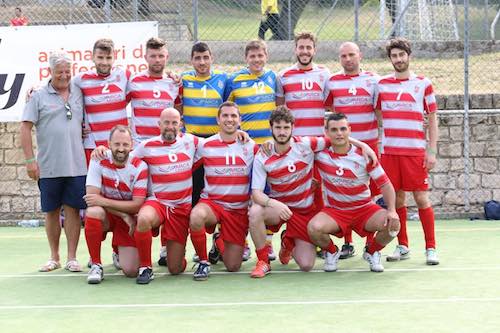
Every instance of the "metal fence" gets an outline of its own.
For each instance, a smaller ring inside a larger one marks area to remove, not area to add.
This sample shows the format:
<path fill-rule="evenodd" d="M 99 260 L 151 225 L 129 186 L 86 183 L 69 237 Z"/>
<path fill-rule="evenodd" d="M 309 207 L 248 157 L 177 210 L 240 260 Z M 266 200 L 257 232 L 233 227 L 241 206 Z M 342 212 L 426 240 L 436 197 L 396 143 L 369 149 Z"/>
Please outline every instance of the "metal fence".
<path fill-rule="evenodd" d="M 461 200 L 467 209 L 481 200 L 493 199 L 500 200 L 500 165 L 499 137 L 500 113 L 490 110 L 482 116 L 470 109 L 500 109 L 500 47 L 498 40 L 500 33 L 500 0 L 279 0 L 279 19 L 265 37 L 272 47 L 270 68 L 278 70 L 288 65 L 292 59 L 293 46 L 289 41 L 296 32 L 305 30 L 315 32 L 319 39 L 323 57 L 318 59 L 333 71 L 340 70 L 335 53 L 339 42 L 349 40 L 359 41 L 364 53 L 364 68 L 383 74 L 393 71 L 390 63 L 380 55 L 383 41 L 392 36 L 404 36 L 414 41 L 418 50 L 412 64 L 414 71 L 432 78 L 437 94 L 446 96 L 440 106 L 447 109 L 466 110 L 445 115 L 443 122 L 453 124 L 442 131 L 443 136 L 441 156 L 453 171 L 434 178 L 442 188 L 440 194 L 443 203 Z M 8 25 L 16 7 L 20 7 L 31 25 L 59 25 L 83 23 L 158 21 L 160 36 L 168 41 L 171 48 L 183 49 L 172 68 L 179 70 L 187 68 L 188 51 L 193 41 L 202 40 L 231 46 L 215 51 L 220 69 L 231 71 L 243 63 L 228 64 L 236 59 L 243 59 L 242 45 L 250 39 L 257 38 L 263 17 L 259 0 L 0 0 L 0 24 Z M 279 52 L 290 55 L 284 59 L 274 56 Z"/>

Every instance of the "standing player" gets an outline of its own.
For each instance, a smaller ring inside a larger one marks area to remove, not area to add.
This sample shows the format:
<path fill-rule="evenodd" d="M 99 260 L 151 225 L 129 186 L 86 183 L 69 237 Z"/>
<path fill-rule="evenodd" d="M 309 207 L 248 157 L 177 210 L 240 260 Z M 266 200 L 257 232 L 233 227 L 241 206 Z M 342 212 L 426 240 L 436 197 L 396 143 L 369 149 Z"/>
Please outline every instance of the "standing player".
<path fill-rule="evenodd" d="M 436 251 L 434 224 L 434 214 L 428 194 L 428 171 L 432 169 L 436 163 L 438 128 L 436 112 L 437 108 L 433 87 L 430 80 L 422 76 L 417 76 L 409 70 L 411 50 L 409 42 L 403 38 L 394 38 L 389 41 L 386 47 L 387 54 L 396 72 L 381 78 L 377 85 L 377 109 L 380 110 L 383 121 L 383 133 L 381 162 L 396 191 L 396 208 L 401 221 L 401 230 L 398 236 L 398 245 L 394 253 L 387 257 L 387 261 L 395 261 L 409 258 L 408 238 L 406 228 L 407 210 L 405 204 L 405 191 L 411 191 L 416 202 L 425 237 L 426 261 L 427 265 L 438 265 L 439 261 Z M 426 117 L 428 125 L 427 142 L 424 124 Z"/>
<path fill-rule="evenodd" d="M 368 233 L 378 231 L 375 237 L 367 246 L 363 258 L 369 262 L 371 271 L 382 272 L 381 255 L 379 251 L 385 247 L 395 236 L 399 230 L 399 219 L 395 209 L 395 194 L 394 189 L 380 164 L 369 165 L 362 156 L 360 150 L 349 143 L 350 128 L 346 116 L 341 113 L 329 115 L 326 124 L 326 134 L 331 142 L 331 147 L 320 152 L 315 157 L 324 187 L 326 196 L 325 208 L 312 219 L 308 226 L 309 235 L 317 245 L 326 251 L 324 270 L 328 272 L 336 271 L 340 252 L 329 237 L 330 233 L 342 238 L 344 230 L 350 229 L 355 230 L 360 236 L 364 236 Z M 368 184 L 370 177 L 381 190 L 388 207 L 387 212 L 372 201 Z"/>
<path fill-rule="evenodd" d="M 315 212 L 314 196 L 312 189 L 314 152 L 323 150 L 326 145 L 324 138 L 310 137 L 291 137 L 294 126 L 294 119 L 290 111 L 284 106 L 279 106 L 271 115 L 269 120 L 274 140 L 274 153 L 269 157 L 261 153 L 256 155 L 253 168 L 252 183 L 252 196 L 253 204 L 250 209 L 249 217 L 251 234 L 257 253 L 257 264 L 251 273 L 251 277 L 260 278 L 270 273 L 271 269 L 268 257 L 268 246 L 266 242 L 266 226 L 280 227 L 283 223 L 287 223 L 286 237 L 282 239 L 290 244 L 282 246 L 279 256 L 282 263 L 287 265 L 292 255 L 302 271 L 310 271 L 314 265 L 316 255 L 314 246 L 307 233 L 307 225 Z M 269 196 L 264 193 L 266 183 L 270 186 Z"/>
<path fill-rule="evenodd" d="M 182 273 L 186 267 L 185 248 L 189 225 L 189 216 L 191 208 L 193 158 L 198 144 L 198 138 L 189 134 L 180 133 L 181 121 L 180 113 L 175 109 L 169 108 L 162 111 L 158 124 L 162 134 L 142 142 L 134 151 L 134 156 L 141 158 L 148 164 L 150 175 L 150 183 L 149 188 L 151 197 L 149 197 L 139 211 L 136 231 L 134 235 L 139 253 L 140 264 L 139 275 L 137 279 L 137 284 L 148 284 L 154 277 L 152 269 L 151 256 L 152 230 L 156 232 L 163 224 L 162 238 L 166 239 L 167 253 L 167 266 L 170 273 L 174 275 Z"/>
<path fill-rule="evenodd" d="M 216 240 L 218 249 L 223 257 L 224 264 L 228 271 L 238 271 L 241 266 L 246 237 L 248 230 L 248 214 L 250 172 L 257 146 L 253 141 L 242 143 L 237 141 L 237 130 L 240 125 L 240 117 L 238 106 L 232 102 L 224 102 L 219 108 L 217 120 L 220 128 L 219 133 L 209 138 L 202 143 L 196 153 L 196 157 L 205 169 L 205 186 L 199 202 L 191 212 L 190 222 L 191 238 L 196 251 L 199 257 L 199 264 L 194 274 L 194 280 L 206 280 L 210 271 L 206 246 L 206 235 L 205 228 L 214 230 L 217 223 L 221 223 L 221 232 Z"/>
<path fill-rule="evenodd" d="M 339 58 L 343 71 L 333 74 L 327 83 L 327 95 L 325 103 L 325 107 L 336 113 L 342 113 L 347 116 L 351 129 L 351 136 L 369 145 L 372 150 L 378 155 L 378 124 L 374 108 L 375 88 L 378 77 L 374 74 L 360 69 L 360 63 L 362 55 L 357 44 L 350 42 L 344 42 L 339 48 Z M 345 242 L 341 250 L 340 259 L 345 259 L 354 255 L 355 251 L 352 241 L 352 233 L 349 229 L 344 231 Z M 371 180 L 370 187 L 372 198 L 380 193 L 375 183 Z M 368 233 L 367 240 L 368 244 L 372 235 Z"/>
<path fill-rule="evenodd" d="M 132 109 L 131 126 L 134 141 L 137 145 L 142 141 L 160 135 L 160 130 L 158 127 L 158 120 L 163 109 L 175 107 L 180 107 L 179 86 L 174 80 L 164 73 L 168 58 L 168 51 L 165 42 L 159 38 L 153 37 L 146 42 L 146 48 L 145 59 L 149 68 L 145 71 L 132 76 L 127 87 L 127 96 L 130 100 Z"/>
<path fill-rule="evenodd" d="M 306 32 L 302 32 L 295 36 L 295 54 L 297 63 L 281 72 L 278 77 L 276 97 L 278 105 L 286 105 L 290 110 L 295 119 L 294 130 L 293 135 L 308 136 L 322 136 L 324 133 L 324 125 L 325 109 L 324 104 L 326 83 L 330 77 L 330 73 L 327 68 L 315 64 L 313 60 L 316 53 L 316 38 L 312 33 Z"/>
<path fill-rule="evenodd" d="M 93 149 L 100 145 L 107 146 L 110 130 L 117 125 L 128 125 L 126 107 L 127 103 L 126 94 L 126 88 L 130 73 L 118 67 L 113 69 L 113 65 L 115 60 L 113 40 L 107 39 L 99 39 L 94 43 L 92 59 L 95 65 L 95 70 L 90 70 L 80 74 L 73 79 L 74 85 L 81 90 L 84 97 L 85 121 L 87 128 L 90 132 L 84 141 L 84 145 L 88 164 L 90 161 L 90 155 Z"/>
<path fill-rule="evenodd" d="M 148 168 L 144 162 L 137 158 L 129 156 L 132 146 L 132 137 L 129 128 L 122 125 L 116 125 L 110 132 L 109 144 L 110 150 L 108 158 L 100 161 L 91 160 L 86 180 L 87 190 L 84 198 L 88 206 L 85 219 L 85 235 L 92 265 L 87 278 L 89 284 L 99 284 L 103 278 L 103 270 L 101 260 L 101 243 L 109 230 L 113 233 L 113 245 L 119 248 L 121 268 L 127 277 L 137 277 L 139 266 L 138 254 L 133 236 L 133 230 L 135 226 L 135 217 L 145 199 L 147 192 Z"/>
<path fill-rule="evenodd" d="M 127 98 L 130 100 L 132 109 L 131 126 L 136 147 L 141 142 L 161 134 L 158 125 L 158 121 L 162 110 L 173 107 L 180 108 L 179 86 L 174 80 L 164 73 L 169 54 L 165 42 L 159 38 L 153 37 L 146 42 L 146 50 L 145 59 L 148 65 L 148 69 L 131 77 L 127 87 Z M 160 252 L 159 264 L 165 266 L 166 264 L 166 244 L 164 239 L 161 239 L 162 246 Z"/>
<path fill-rule="evenodd" d="M 273 71 L 265 69 L 268 58 L 268 52 L 266 43 L 261 40 L 252 40 L 245 46 L 245 60 L 248 67 L 233 74 L 228 81 L 226 91 L 226 99 L 234 102 L 239 106 L 241 114 L 241 128 L 246 131 L 257 144 L 261 144 L 271 139 L 271 132 L 269 128 L 269 119 L 271 112 L 276 108 L 276 75 Z M 272 232 L 268 230 L 268 247 L 271 260 L 275 260 L 276 256 L 272 247 Z M 250 250 L 246 246 L 245 253 L 245 261 L 250 257 Z"/>

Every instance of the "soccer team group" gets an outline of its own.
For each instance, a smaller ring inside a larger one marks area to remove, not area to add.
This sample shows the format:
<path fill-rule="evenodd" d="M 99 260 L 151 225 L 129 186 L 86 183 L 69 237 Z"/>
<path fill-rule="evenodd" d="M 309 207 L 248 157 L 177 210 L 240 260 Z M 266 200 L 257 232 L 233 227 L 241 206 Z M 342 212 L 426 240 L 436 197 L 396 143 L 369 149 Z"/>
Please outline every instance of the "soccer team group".
<path fill-rule="evenodd" d="M 339 260 L 353 255 L 352 230 L 367 240 L 363 255 L 373 272 L 384 271 L 380 251 L 397 236 L 399 244 L 387 260 L 394 261 L 410 258 L 406 228 L 405 192 L 413 192 L 425 237 L 426 264 L 438 265 L 434 231 L 434 215 L 428 195 L 428 172 L 436 163 L 437 136 L 436 101 L 430 80 L 412 73 L 409 68 L 411 51 L 410 43 L 402 38 L 393 38 L 386 44 L 387 56 L 394 68 L 394 73 L 381 77 L 360 68 L 362 55 L 356 43 L 344 42 L 339 49 L 339 60 L 342 70 L 332 75 L 326 67 L 313 63 L 318 41 L 312 33 L 305 32 L 295 35 L 296 63 L 277 74 L 265 67 L 269 56 L 266 44 L 260 40 L 250 41 L 245 48 L 246 68 L 231 75 L 212 69 L 213 55 L 207 43 L 199 42 L 193 45 L 191 53 L 192 70 L 179 75 L 165 74 L 168 52 L 165 42 L 158 38 L 147 40 L 145 57 L 149 69 L 134 75 L 114 65 L 114 44 L 108 39 L 97 40 L 93 49 L 94 69 L 72 78 L 72 85 L 82 93 L 85 154 L 87 158 L 85 236 L 90 258 L 87 280 L 90 284 L 100 283 L 104 276 L 101 258 L 101 243 L 111 231 L 114 263 L 139 284 L 147 284 L 154 278 L 151 251 L 153 238 L 158 236 L 162 244 L 159 263 L 167 266 L 171 275 L 180 274 L 186 269 L 185 248 L 189 236 L 196 252 L 195 280 L 207 280 L 211 265 L 221 260 L 228 271 L 238 271 L 249 256 L 247 237 L 249 232 L 256 250 L 257 262 L 249 276 L 260 279 L 271 272 L 270 261 L 276 258 L 270 240 L 282 226 L 279 261 L 287 265 L 292 257 L 303 272 L 313 269 L 319 248 L 323 252 L 325 272 L 336 271 Z M 346 239 L 341 249 L 334 245 L 331 235 Z M 213 248 L 207 252 L 207 233 L 212 234 Z M 131 102 L 132 114 L 129 125 L 125 107 Z M 381 194 L 386 207 L 375 204 L 374 199 Z M 333 111 L 325 120 L 325 110 Z"/>

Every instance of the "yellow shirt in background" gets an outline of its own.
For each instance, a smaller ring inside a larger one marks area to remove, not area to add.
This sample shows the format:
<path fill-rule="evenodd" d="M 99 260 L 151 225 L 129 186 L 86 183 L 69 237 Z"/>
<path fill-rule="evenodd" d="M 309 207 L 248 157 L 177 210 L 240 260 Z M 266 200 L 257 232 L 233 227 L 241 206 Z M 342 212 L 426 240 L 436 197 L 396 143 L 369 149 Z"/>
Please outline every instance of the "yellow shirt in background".
<path fill-rule="evenodd" d="M 269 7 L 271 7 L 269 14 L 277 14 L 279 13 L 278 8 L 278 0 L 262 0 L 261 3 L 261 7 L 262 15 L 265 15 L 266 13 L 266 9 Z"/>

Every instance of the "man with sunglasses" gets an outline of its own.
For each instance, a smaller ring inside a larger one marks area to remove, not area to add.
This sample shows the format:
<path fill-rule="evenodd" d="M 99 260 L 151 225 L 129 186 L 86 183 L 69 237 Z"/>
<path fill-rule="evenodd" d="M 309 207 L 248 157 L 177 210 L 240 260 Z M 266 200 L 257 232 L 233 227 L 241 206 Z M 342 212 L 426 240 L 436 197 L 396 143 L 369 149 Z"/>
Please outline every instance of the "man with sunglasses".
<path fill-rule="evenodd" d="M 60 209 L 64 207 L 65 215 L 64 231 L 67 239 L 68 249 L 66 269 L 73 272 L 81 271 L 81 267 L 76 259 L 76 253 L 80 232 L 80 224 L 79 209 L 87 208 L 83 199 L 85 192 L 86 164 L 82 138 L 83 107 L 81 92 L 70 85 L 71 75 L 71 60 L 67 54 L 59 52 L 51 55 L 49 59 L 51 79 L 47 85 L 34 92 L 24 109 L 20 131 L 21 143 L 25 158 L 26 169 L 30 178 L 37 181 L 41 194 L 41 203 L 42 211 L 46 213 L 45 227 L 51 253 L 48 262 L 39 269 L 43 272 L 47 272 L 60 268 L 59 243 L 61 228 L 59 221 Z M 31 132 L 34 124 L 36 129 L 37 155 L 34 154 Z"/>

